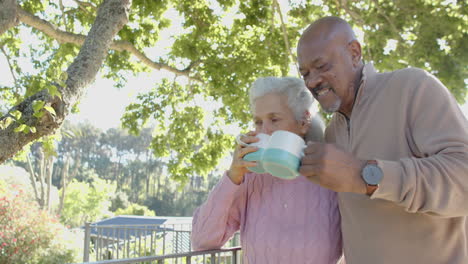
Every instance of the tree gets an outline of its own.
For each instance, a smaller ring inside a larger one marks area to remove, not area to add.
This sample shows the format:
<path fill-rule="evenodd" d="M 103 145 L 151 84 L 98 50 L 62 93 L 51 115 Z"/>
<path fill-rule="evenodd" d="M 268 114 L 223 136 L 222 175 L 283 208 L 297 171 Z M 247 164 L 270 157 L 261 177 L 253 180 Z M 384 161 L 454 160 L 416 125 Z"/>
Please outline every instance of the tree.
<path fill-rule="evenodd" d="M 335 15 L 348 19 L 356 30 L 363 32 L 363 52 L 366 61 L 373 61 L 378 70 L 392 70 L 409 66 L 421 67 L 433 73 L 443 81 L 461 104 L 466 94 L 468 29 L 466 25 L 467 1 L 417 0 L 402 0 L 392 1 L 376 0 L 362 1 L 328 0 L 283 1 L 273 0 L 164 0 L 158 1 L 134 0 L 129 17 L 129 23 L 118 32 L 117 39 L 109 44 L 110 50 L 104 64 L 103 77 L 115 79 L 117 87 L 125 85 L 125 75 L 152 70 L 164 70 L 170 76 L 155 84 L 152 91 L 139 95 L 138 100 L 129 106 L 121 121 L 131 133 L 138 134 L 145 125 L 152 122 L 156 123 L 151 146 L 156 157 L 166 157 L 170 176 L 184 184 L 191 176 L 206 175 L 232 147 L 233 137 L 225 129 L 226 125 L 237 126 L 247 129 L 249 122 L 247 91 L 249 84 L 257 77 L 267 75 L 297 75 L 294 50 L 301 31 L 313 20 L 324 15 Z M 40 73 L 35 75 L 24 75 L 17 60 L 20 49 L 17 36 L 24 26 L 10 28 L 15 19 L 0 19 L 0 34 L 4 28 L 9 28 L 1 37 L 0 41 L 4 54 L 10 59 L 11 71 L 18 76 L 16 86 L 3 88 L 0 96 L 12 106 L 20 102 L 58 76 L 63 66 L 75 57 L 85 38 L 90 41 L 98 37 L 90 34 L 98 30 L 99 19 L 93 24 L 101 0 L 73 1 L 73 5 L 64 6 L 61 0 L 50 1 L 21 1 L 16 10 L 19 20 L 31 28 L 30 34 L 36 36 L 41 45 L 29 49 L 29 56 Z M 14 129 L 28 132 L 28 127 L 19 128 L 21 123 L 34 128 L 36 124 L 19 121 L 0 131 L 0 142 L 23 142 L 20 136 L 35 134 L 37 139 L 45 133 L 13 133 Z M 157 44 L 162 32 L 172 24 L 179 25 L 182 29 L 171 36 L 174 42 L 167 52 Z M 151 57 L 146 48 L 157 48 L 162 55 Z M 102 10 L 107 2 L 128 6 L 126 1 L 103 1 Z M 65 104 L 69 109 L 80 97 L 74 93 L 70 104 Z M 70 97 L 66 89 L 59 89 L 64 100 Z M 70 79 L 74 72 L 68 69 L 67 88 Z M 9 111 L 11 118 L 19 119 L 14 111 Z M 57 115 L 64 116 L 60 108 L 54 109 Z M 92 27 L 96 29 L 87 35 L 83 33 Z M 7 7 L 11 0 L 3 0 L 2 5 Z M 19 147 L 14 147 L 10 154 L 16 152 Z"/>
<path fill-rule="evenodd" d="M 71 60 L 66 58 L 58 65 L 45 66 L 46 74 L 42 79 L 38 76 L 30 78 L 25 77 L 22 83 L 26 92 L 22 95 L 13 94 L 14 106 L 1 118 L 0 143 L 3 147 L 0 151 L 0 162 L 4 162 L 29 143 L 39 138 L 52 133 L 61 125 L 64 119 L 71 109 L 80 98 L 87 85 L 93 81 L 105 57 L 114 37 L 127 21 L 127 13 L 131 0 L 107 0 L 102 4 L 97 12 L 96 20 L 87 37 L 82 42 L 82 47 L 76 57 L 66 71 L 62 72 L 62 64 Z M 1 17 L 0 34 L 10 27 L 14 25 L 17 20 L 37 26 L 45 31 L 50 30 L 50 24 L 33 16 L 30 12 L 39 11 L 45 11 L 41 1 L 25 1 L 22 6 L 18 6 L 15 0 L 0 1 Z M 15 45 L 16 41 L 11 41 L 17 28 L 13 28 L 2 41 L 10 50 L 19 51 Z M 76 53 L 72 46 L 71 51 Z"/>
<path fill-rule="evenodd" d="M 111 194 L 115 192 L 115 187 L 104 180 L 95 177 L 91 183 L 85 182 L 80 182 L 73 180 L 68 187 L 68 193 L 65 197 L 61 218 L 62 222 L 67 224 L 73 227 L 77 227 L 84 224 L 86 222 L 92 222 L 97 220 L 108 214 L 110 214 L 108 210 L 111 204 L 110 200 Z"/>

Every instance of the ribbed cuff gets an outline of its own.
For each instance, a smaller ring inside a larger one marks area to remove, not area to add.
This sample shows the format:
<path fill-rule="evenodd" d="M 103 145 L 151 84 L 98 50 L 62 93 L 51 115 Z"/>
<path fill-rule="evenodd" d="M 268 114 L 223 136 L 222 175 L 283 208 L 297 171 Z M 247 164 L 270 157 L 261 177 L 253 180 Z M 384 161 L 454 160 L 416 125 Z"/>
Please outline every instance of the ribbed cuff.
<path fill-rule="evenodd" d="M 402 180 L 401 166 L 399 162 L 389 161 L 377 160 L 378 166 L 382 169 L 383 173 L 383 178 L 378 187 L 376 191 L 371 195 L 371 199 L 377 199 L 375 198 L 383 199 L 396 202 L 399 202 L 399 194 L 402 189 L 403 178 Z"/>

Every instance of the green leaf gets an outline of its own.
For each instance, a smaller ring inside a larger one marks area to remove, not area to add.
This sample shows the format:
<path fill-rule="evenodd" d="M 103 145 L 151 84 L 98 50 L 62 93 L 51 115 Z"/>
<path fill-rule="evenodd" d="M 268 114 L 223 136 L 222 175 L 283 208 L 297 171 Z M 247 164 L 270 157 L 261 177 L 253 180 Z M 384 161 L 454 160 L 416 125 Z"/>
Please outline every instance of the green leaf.
<path fill-rule="evenodd" d="M 48 112 L 54 116 L 56 116 L 56 112 L 55 111 L 52 107 L 48 106 L 44 106 L 44 109 L 48 111 Z"/>
<path fill-rule="evenodd" d="M 40 112 L 35 112 L 33 115 L 34 117 L 39 118 L 43 117 L 45 112 L 43 111 L 38 111 Z"/>
<path fill-rule="evenodd" d="M 15 119 L 15 120 L 19 121 L 22 115 L 23 114 L 19 111 L 17 110 L 13 110 L 15 111 L 10 112 L 10 115 L 14 117 Z"/>
<path fill-rule="evenodd" d="M 68 73 L 66 72 L 62 72 L 59 79 L 60 83 L 64 85 L 61 86 L 65 86 L 66 85 L 65 83 L 68 78 Z"/>
<path fill-rule="evenodd" d="M 20 125 L 14 129 L 14 132 L 23 132 L 26 128 L 27 130 L 28 126 L 24 124 L 22 124 Z"/>
<path fill-rule="evenodd" d="M 37 131 L 35 127 L 29 127 L 29 132 L 34 133 L 38 132 Z"/>
<path fill-rule="evenodd" d="M 7 116 L 6 118 L 1 121 L 0 122 L 0 127 L 1 129 L 5 129 L 14 121 L 11 117 Z"/>
<path fill-rule="evenodd" d="M 34 113 L 36 113 L 40 111 L 43 107 L 45 104 L 45 102 L 40 100 L 35 101 L 33 103 L 33 107 Z"/>
<path fill-rule="evenodd" d="M 49 94 L 53 97 L 56 96 L 60 98 L 61 99 L 62 99 L 61 94 L 58 90 L 58 88 L 54 85 L 50 86 L 49 85 L 48 90 Z"/>

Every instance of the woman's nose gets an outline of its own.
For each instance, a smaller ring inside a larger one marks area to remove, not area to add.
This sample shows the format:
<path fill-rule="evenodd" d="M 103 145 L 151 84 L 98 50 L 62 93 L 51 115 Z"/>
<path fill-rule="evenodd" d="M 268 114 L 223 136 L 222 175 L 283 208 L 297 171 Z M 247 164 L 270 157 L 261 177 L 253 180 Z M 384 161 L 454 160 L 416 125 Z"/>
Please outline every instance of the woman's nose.
<path fill-rule="evenodd" d="M 261 132 L 266 134 L 270 135 L 274 132 L 273 129 L 272 124 L 268 122 L 264 122 L 261 129 Z"/>

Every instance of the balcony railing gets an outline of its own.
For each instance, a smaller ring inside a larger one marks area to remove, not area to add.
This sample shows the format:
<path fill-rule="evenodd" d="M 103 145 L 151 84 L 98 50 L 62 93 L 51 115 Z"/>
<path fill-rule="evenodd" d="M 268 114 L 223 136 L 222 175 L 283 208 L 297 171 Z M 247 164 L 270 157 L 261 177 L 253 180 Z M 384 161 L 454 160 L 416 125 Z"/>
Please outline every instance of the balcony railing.
<path fill-rule="evenodd" d="M 93 262 L 86 262 L 81 264 L 127 264 L 131 263 L 146 264 L 166 264 L 170 263 L 181 264 L 242 264 L 241 255 L 241 247 L 230 247 L 232 248 L 227 248 L 215 250 L 199 251 L 190 252 L 174 254 L 170 254 L 161 256 L 152 256 L 132 258 L 125 259 L 105 260 Z"/>
<path fill-rule="evenodd" d="M 212 264 L 217 263 L 238 264 L 238 256 L 240 253 L 239 233 L 235 234 L 232 239 L 224 245 L 229 248 L 205 252 L 193 252 L 190 244 L 191 226 L 191 222 L 166 225 L 95 225 L 87 223 L 85 227 L 84 242 L 83 263 L 154 263 L 172 263 L 176 264 L 191 263 L 207 263 Z"/>

